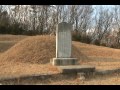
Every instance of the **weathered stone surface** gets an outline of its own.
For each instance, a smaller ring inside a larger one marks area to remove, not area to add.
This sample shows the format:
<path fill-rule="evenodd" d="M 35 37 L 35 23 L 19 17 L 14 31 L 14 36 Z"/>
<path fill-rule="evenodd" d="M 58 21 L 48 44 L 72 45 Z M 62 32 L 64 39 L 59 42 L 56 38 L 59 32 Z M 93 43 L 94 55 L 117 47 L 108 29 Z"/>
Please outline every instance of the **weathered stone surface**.
<path fill-rule="evenodd" d="M 53 65 L 57 65 L 57 66 L 61 65 L 65 66 L 63 65 L 76 65 L 77 63 L 77 58 L 53 58 L 53 62 L 52 60 Z"/>
<path fill-rule="evenodd" d="M 61 22 L 63 23 L 59 23 L 57 27 L 56 34 L 56 58 L 53 58 L 52 63 L 54 65 L 58 65 L 56 66 L 62 65 L 60 66 L 69 65 L 73 65 L 77 64 L 77 58 L 73 58 L 71 57 L 72 47 L 72 36 L 71 38 L 72 25 L 66 22 Z"/>
<path fill-rule="evenodd" d="M 94 66 L 82 65 L 72 65 L 68 66 L 58 66 L 58 68 L 61 72 L 62 73 L 78 73 L 83 72 L 84 73 L 95 72 L 95 67 Z"/>
<path fill-rule="evenodd" d="M 57 27 L 56 36 L 56 58 L 70 58 L 71 56 L 71 45 L 72 47 L 71 43 L 72 45 L 71 33 L 72 29 L 72 25 L 68 23 L 64 22 L 60 23 L 59 23 Z"/>

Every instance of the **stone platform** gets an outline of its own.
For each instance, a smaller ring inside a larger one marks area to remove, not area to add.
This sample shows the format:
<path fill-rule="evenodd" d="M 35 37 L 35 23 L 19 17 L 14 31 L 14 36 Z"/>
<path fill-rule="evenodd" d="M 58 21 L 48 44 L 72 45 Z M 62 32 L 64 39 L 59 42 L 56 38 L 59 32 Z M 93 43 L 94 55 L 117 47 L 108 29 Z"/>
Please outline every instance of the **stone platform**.
<path fill-rule="evenodd" d="M 76 59 L 78 58 L 53 58 L 53 60 L 51 62 L 53 65 L 58 66 L 71 65 L 76 65 L 78 60 Z"/>
<path fill-rule="evenodd" d="M 95 72 L 95 67 L 94 66 L 84 65 L 70 65 L 68 66 L 58 66 L 58 69 L 62 72 L 60 73 L 65 73 L 63 74 L 68 73 L 91 73 Z"/>

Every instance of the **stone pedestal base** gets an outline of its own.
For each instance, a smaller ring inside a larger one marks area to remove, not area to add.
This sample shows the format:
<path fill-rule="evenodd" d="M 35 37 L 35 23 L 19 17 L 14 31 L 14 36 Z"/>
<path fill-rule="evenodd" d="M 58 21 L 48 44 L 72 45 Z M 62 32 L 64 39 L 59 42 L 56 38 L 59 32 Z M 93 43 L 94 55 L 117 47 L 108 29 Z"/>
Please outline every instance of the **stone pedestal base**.
<path fill-rule="evenodd" d="M 53 60 L 51 62 L 52 64 L 58 66 L 71 65 L 76 65 L 77 63 L 77 58 L 53 58 Z"/>

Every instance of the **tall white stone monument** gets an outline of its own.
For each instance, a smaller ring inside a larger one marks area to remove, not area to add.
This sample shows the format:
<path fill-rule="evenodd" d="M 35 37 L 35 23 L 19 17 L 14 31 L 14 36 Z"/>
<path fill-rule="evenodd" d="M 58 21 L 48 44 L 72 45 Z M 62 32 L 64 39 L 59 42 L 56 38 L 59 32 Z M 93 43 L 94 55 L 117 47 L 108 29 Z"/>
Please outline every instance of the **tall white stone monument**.
<path fill-rule="evenodd" d="M 53 65 L 75 65 L 77 61 L 77 59 L 76 58 L 72 58 L 71 56 L 72 48 L 72 38 L 71 33 L 72 29 L 72 25 L 68 23 L 64 22 L 60 23 L 59 23 L 57 27 L 56 34 L 56 58 L 53 58 L 53 62 L 52 60 Z"/>

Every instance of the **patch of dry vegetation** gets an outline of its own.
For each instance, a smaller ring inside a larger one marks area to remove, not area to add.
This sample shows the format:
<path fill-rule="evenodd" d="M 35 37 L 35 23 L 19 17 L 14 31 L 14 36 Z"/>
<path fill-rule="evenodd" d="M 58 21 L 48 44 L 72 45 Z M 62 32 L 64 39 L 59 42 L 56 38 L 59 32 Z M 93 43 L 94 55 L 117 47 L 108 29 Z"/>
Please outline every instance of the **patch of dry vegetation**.
<path fill-rule="evenodd" d="M 80 50 L 82 54 L 86 54 L 84 55 L 89 56 L 101 57 L 114 58 L 120 58 L 120 54 L 119 56 L 120 52 L 120 49 L 115 49 L 106 47 L 93 45 L 81 43 L 79 42 L 73 42 L 75 47 L 79 50 Z"/>
<path fill-rule="evenodd" d="M 16 77 L 30 75 L 46 74 L 54 74 L 59 73 L 58 69 L 55 67 L 49 64 L 43 65 L 45 64 L 39 64 L 41 65 L 37 64 L 33 64 L 23 63 L 19 63 L 15 62 L 17 63 L 9 62 L 3 62 L 5 63 L 1 63 L 0 66 L 0 72 L 1 70 L 0 75 L 0 80 L 1 78 L 5 78 L 8 77 L 6 78 Z"/>
<path fill-rule="evenodd" d="M 6 41 L 0 41 L 0 53 L 2 53 L 9 49 L 10 48 L 17 43 L 17 42 L 12 41 L 14 42 L 8 41 L 10 42 Z"/>
<path fill-rule="evenodd" d="M 111 69 L 120 68 L 120 54 L 119 56 L 120 52 L 120 49 L 114 49 L 106 47 L 93 45 L 86 44 L 77 42 L 73 42 L 74 47 L 76 47 L 78 51 L 79 52 L 80 52 L 79 54 L 80 58 L 79 56 L 80 61 L 83 61 L 79 63 L 83 64 L 93 65 L 98 69 Z"/>
<path fill-rule="evenodd" d="M 14 45 L 19 41 L 29 36 L 17 35 L 19 36 L 15 35 L 0 35 L 0 53 L 2 53 L 9 49 L 10 48 Z"/>
<path fill-rule="evenodd" d="M 53 66 L 49 64 L 50 60 L 51 59 L 55 57 L 55 37 L 53 36 L 45 35 L 42 36 L 33 36 L 26 38 L 18 39 L 22 41 L 20 41 L 17 43 L 12 47 L 3 53 L 0 53 L 0 76 L 3 77 L 8 77 L 24 75 L 35 74 L 39 74 L 50 73 L 54 74 L 59 73 L 59 72 L 56 67 Z M 99 46 L 91 45 L 73 41 L 72 44 L 73 44 L 72 51 L 72 57 L 75 57 L 79 59 L 79 63 L 82 64 L 86 64 L 93 65 L 98 69 L 107 69 L 120 68 L 120 51 L 119 49 L 115 49 Z M 89 81 L 83 82 L 75 81 L 77 80 L 72 78 L 68 80 L 63 81 L 65 80 L 59 81 L 59 80 L 54 83 L 52 80 L 50 84 L 60 84 L 60 83 L 67 84 L 106 84 L 108 83 L 102 83 L 105 81 L 103 80 L 98 80 L 94 79 Z M 111 81 L 110 85 L 112 83 L 112 79 L 114 81 L 117 79 L 113 77 L 110 79 Z M 6 38 L 7 45 L 8 43 Z M 16 40 L 18 40 L 17 38 Z M 13 42 L 15 42 L 14 40 Z M 4 46 L 6 47 L 8 46 Z M 118 81 L 119 83 L 119 80 Z"/>
<path fill-rule="evenodd" d="M 8 34 L 4 35 L 0 34 L 0 41 L 19 41 L 27 37 L 29 36 L 21 35 L 10 35 Z"/>
<path fill-rule="evenodd" d="M 55 37 L 47 36 L 32 36 L 30 37 L 29 37 L 17 43 L 11 48 L 5 52 L 0 56 L 0 72 L 1 70 L 0 74 L 1 78 L 2 76 L 4 77 L 8 77 L 24 75 L 36 74 L 51 73 L 53 74 L 57 72 L 58 73 L 59 73 L 57 69 L 51 65 L 49 63 L 51 58 L 55 57 Z"/>
<path fill-rule="evenodd" d="M 59 78 L 56 78 L 56 80 L 50 82 L 49 84 L 52 85 L 120 85 L 120 75 L 118 74 L 114 74 L 112 75 L 100 76 L 96 76 L 93 78 L 92 79 L 80 80 L 77 78 L 73 77 L 69 77 L 69 79 L 65 78 L 67 77 L 62 77 L 61 81 Z"/>
<path fill-rule="evenodd" d="M 44 35 L 40 36 L 33 36 L 26 38 L 23 40 L 14 45 L 14 46 L 5 52 L 0 56 L 0 59 L 1 63 L 6 62 L 18 63 L 29 64 L 49 64 L 50 60 L 51 59 L 55 57 L 55 38 L 54 36 Z M 78 42 L 73 41 L 72 53 L 72 57 L 74 57 L 78 58 L 80 64 L 87 64 L 94 65 L 99 69 L 105 69 L 118 68 L 120 66 L 119 59 L 120 55 L 119 57 L 120 50 L 119 49 L 115 49 L 104 47 L 92 45 L 90 45 Z M 118 59 L 117 63 L 115 60 L 114 62 L 109 59 L 106 61 L 104 61 L 96 60 L 95 57 L 97 58 L 98 57 L 102 59 L 106 57 L 107 58 L 112 58 L 113 61 L 116 57 Z M 7 66 L 6 67 L 7 69 Z"/>
<path fill-rule="evenodd" d="M 15 45 L 3 54 L 0 58 L 0 60 L 5 61 L 23 62 L 31 63 L 44 64 L 49 63 L 50 59 L 54 57 L 55 57 L 55 37 L 47 36 L 32 36 L 34 37 L 27 38 L 21 41 Z"/>
<path fill-rule="evenodd" d="M 55 38 L 54 36 L 44 35 L 46 36 L 42 35 L 44 36 L 33 36 L 25 39 L 21 41 L 15 45 L 7 51 L 4 53 L 3 54 L 0 58 L 0 60 L 5 61 L 21 62 L 28 63 L 44 64 L 46 64 L 50 62 L 50 58 L 51 59 L 55 57 Z M 86 56 L 82 54 L 78 48 L 73 45 L 73 50 L 72 57 L 77 57 L 79 59 L 86 59 Z"/>

